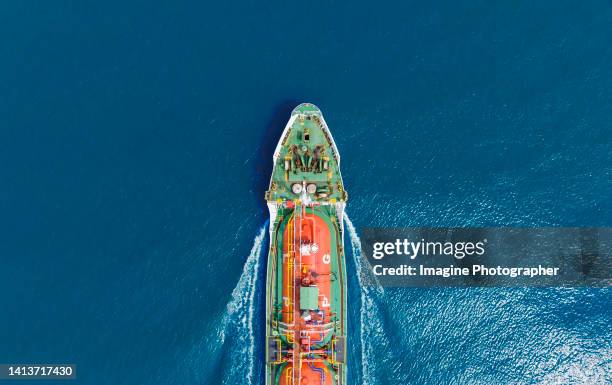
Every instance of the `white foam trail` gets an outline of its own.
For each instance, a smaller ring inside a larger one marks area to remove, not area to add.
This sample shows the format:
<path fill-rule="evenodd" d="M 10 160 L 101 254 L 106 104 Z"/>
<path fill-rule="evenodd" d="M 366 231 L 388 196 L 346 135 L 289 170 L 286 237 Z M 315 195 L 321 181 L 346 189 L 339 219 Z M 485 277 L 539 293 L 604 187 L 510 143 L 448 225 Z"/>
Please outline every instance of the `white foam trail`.
<path fill-rule="evenodd" d="M 378 295 L 384 295 L 384 289 L 380 284 L 378 279 L 371 271 L 369 263 L 365 261 L 369 268 L 364 267 L 364 260 L 362 257 L 361 241 L 353 224 L 345 211 L 344 217 L 349 233 L 353 255 L 354 262 L 358 270 L 358 280 L 362 290 L 369 291 L 368 287 L 374 291 Z M 365 278 L 367 278 L 367 283 L 365 279 Z"/>
<path fill-rule="evenodd" d="M 366 373 L 368 366 L 366 358 L 365 327 L 363 316 L 363 306 L 365 299 L 364 286 L 362 281 L 361 248 L 361 243 L 355 228 L 346 213 L 345 214 L 344 218 L 350 237 L 350 238 L 354 263 L 357 268 L 357 276 L 360 288 L 362 310 L 360 316 L 360 334 L 361 352 L 362 374 L 364 385 L 367 385 L 366 378 L 369 378 L 369 373 Z"/>
<path fill-rule="evenodd" d="M 254 358 L 255 335 L 254 328 L 254 314 L 256 306 L 255 301 L 255 294 L 257 290 L 257 283 L 259 274 L 258 274 L 261 257 L 262 244 L 264 243 L 267 226 L 263 226 L 260 230 L 260 232 L 256 238 L 250 255 L 254 255 L 254 265 L 250 291 L 248 313 L 248 323 L 250 344 L 249 345 L 249 354 L 248 356 L 250 360 L 249 371 L 247 378 L 250 384 L 253 384 Z"/>
<path fill-rule="evenodd" d="M 255 294 L 257 290 L 258 273 L 261 257 L 261 253 L 267 231 L 267 226 L 263 226 L 254 240 L 251 251 L 245 263 L 239 280 L 232 292 L 232 299 L 227 305 L 225 314 L 223 316 L 222 340 L 224 343 L 228 328 L 232 328 L 231 335 L 235 338 L 232 342 L 232 354 L 230 358 L 230 370 L 234 371 L 241 368 L 247 368 L 246 378 L 248 384 L 254 384 L 254 375 L 255 365 L 254 356 L 255 338 L 254 317 L 256 305 L 255 300 Z M 234 372 L 224 378 L 224 383 L 236 383 L 233 377 L 237 376 L 243 379 L 245 375 Z"/>
<path fill-rule="evenodd" d="M 357 269 L 357 276 L 361 294 L 360 330 L 363 385 L 369 385 L 371 380 L 375 379 L 374 369 L 371 363 L 374 360 L 368 360 L 367 357 L 375 357 L 380 355 L 380 351 L 384 349 L 382 345 L 387 345 L 388 341 L 384 335 L 383 326 L 378 307 L 375 302 L 374 297 L 379 297 L 384 294 L 383 288 L 379 286 L 367 286 L 364 280 L 364 276 L 368 273 L 363 266 L 362 256 L 361 241 L 353 224 L 345 212 L 344 218 L 350 237 L 352 252 L 355 265 Z M 372 340 L 378 336 L 378 344 L 382 349 L 377 352 L 372 345 Z"/>

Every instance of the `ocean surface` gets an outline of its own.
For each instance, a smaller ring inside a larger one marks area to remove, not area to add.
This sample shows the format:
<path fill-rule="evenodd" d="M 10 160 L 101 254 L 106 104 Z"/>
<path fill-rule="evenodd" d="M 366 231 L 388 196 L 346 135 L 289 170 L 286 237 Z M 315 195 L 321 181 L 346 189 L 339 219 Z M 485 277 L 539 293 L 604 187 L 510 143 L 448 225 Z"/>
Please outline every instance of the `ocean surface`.
<path fill-rule="evenodd" d="M 359 228 L 373 226 L 612 226 L 612 6 L 606 1 L 430 2 L 265 2 L 134 1 L 17 1 L 0 3 L 0 363 L 76 363 L 78 379 L 65 384 L 260 385 L 263 368 L 263 277 L 267 251 L 265 191 L 272 165 L 271 154 L 293 106 L 306 100 L 321 107 L 342 155 L 342 171 L 349 196 L 347 232 L 350 318 L 350 384 L 612 384 L 612 295 L 610 289 L 365 289 L 358 283 Z"/>

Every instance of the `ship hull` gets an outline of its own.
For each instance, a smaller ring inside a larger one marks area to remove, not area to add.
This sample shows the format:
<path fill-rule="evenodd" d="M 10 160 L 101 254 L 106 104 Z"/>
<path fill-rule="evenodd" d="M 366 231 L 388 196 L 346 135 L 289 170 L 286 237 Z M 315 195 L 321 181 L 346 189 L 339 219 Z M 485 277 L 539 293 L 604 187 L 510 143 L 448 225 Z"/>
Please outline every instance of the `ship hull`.
<path fill-rule="evenodd" d="M 270 246 L 267 269 L 266 304 L 266 385 L 346 385 L 346 328 L 347 300 L 345 259 L 343 243 L 343 215 L 347 195 L 343 185 L 339 167 L 340 159 L 336 146 L 319 109 L 311 104 L 302 104 L 294 110 L 275 151 L 273 172 L 266 198 L 270 214 Z"/>

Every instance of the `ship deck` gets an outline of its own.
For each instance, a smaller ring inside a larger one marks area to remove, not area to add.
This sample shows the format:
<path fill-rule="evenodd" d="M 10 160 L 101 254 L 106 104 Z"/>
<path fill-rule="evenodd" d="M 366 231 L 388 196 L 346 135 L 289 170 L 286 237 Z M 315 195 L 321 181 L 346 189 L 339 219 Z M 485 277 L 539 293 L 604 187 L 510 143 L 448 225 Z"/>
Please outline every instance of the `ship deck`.
<path fill-rule="evenodd" d="M 346 275 L 344 261 L 342 219 L 347 194 L 343 187 L 340 171 L 340 156 L 319 109 L 312 104 L 302 104 L 294 110 L 274 154 L 274 167 L 269 189 L 266 194 L 270 215 L 270 249 L 268 261 L 266 307 L 267 311 L 266 338 L 266 385 L 346 385 L 345 343 L 346 329 Z"/>
<path fill-rule="evenodd" d="M 317 184 L 317 198 L 323 201 L 331 201 L 346 200 L 346 194 L 343 188 L 339 165 L 339 157 L 335 145 L 324 120 L 317 108 L 312 114 L 303 115 L 298 112 L 308 111 L 307 107 L 297 108 L 284 134 L 278 150 L 271 180 L 269 200 L 293 200 L 297 198 L 290 188 L 294 183 L 309 182 Z"/>
<path fill-rule="evenodd" d="M 282 211 L 280 215 L 281 219 L 275 233 L 279 241 L 274 245 L 275 251 L 270 257 L 274 257 L 272 274 L 274 281 L 274 289 L 269 292 L 269 301 L 275 304 L 273 318 L 274 332 L 291 351 L 281 362 L 287 363 L 277 374 L 279 384 L 337 384 L 332 382 L 333 374 L 329 369 L 334 362 L 331 345 L 338 331 L 344 330 L 344 286 L 341 278 L 344 274 L 339 243 L 340 232 L 333 216 L 333 206 L 309 207 L 302 206 Z"/>

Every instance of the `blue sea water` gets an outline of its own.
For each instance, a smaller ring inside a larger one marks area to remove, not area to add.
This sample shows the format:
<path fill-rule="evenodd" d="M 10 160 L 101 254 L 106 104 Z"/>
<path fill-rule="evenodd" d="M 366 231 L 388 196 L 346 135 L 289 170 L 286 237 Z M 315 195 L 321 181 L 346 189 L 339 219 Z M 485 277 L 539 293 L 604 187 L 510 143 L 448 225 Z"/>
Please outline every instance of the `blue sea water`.
<path fill-rule="evenodd" d="M 260 384 L 262 369 L 263 277 L 266 245 L 264 193 L 271 168 L 271 153 L 293 106 L 308 100 L 322 108 L 342 155 L 342 171 L 350 198 L 348 212 L 356 230 L 346 237 L 347 247 L 364 226 L 612 226 L 612 6 L 605 1 L 471 2 L 257 2 L 135 1 L 125 2 L 2 2 L 0 15 L 0 363 L 76 363 L 79 378 L 70 384 Z M 609 289 L 363 289 L 357 279 L 358 260 L 348 254 L 350 318 L 350 384 L 612 384 L 612 296 Z"/>

